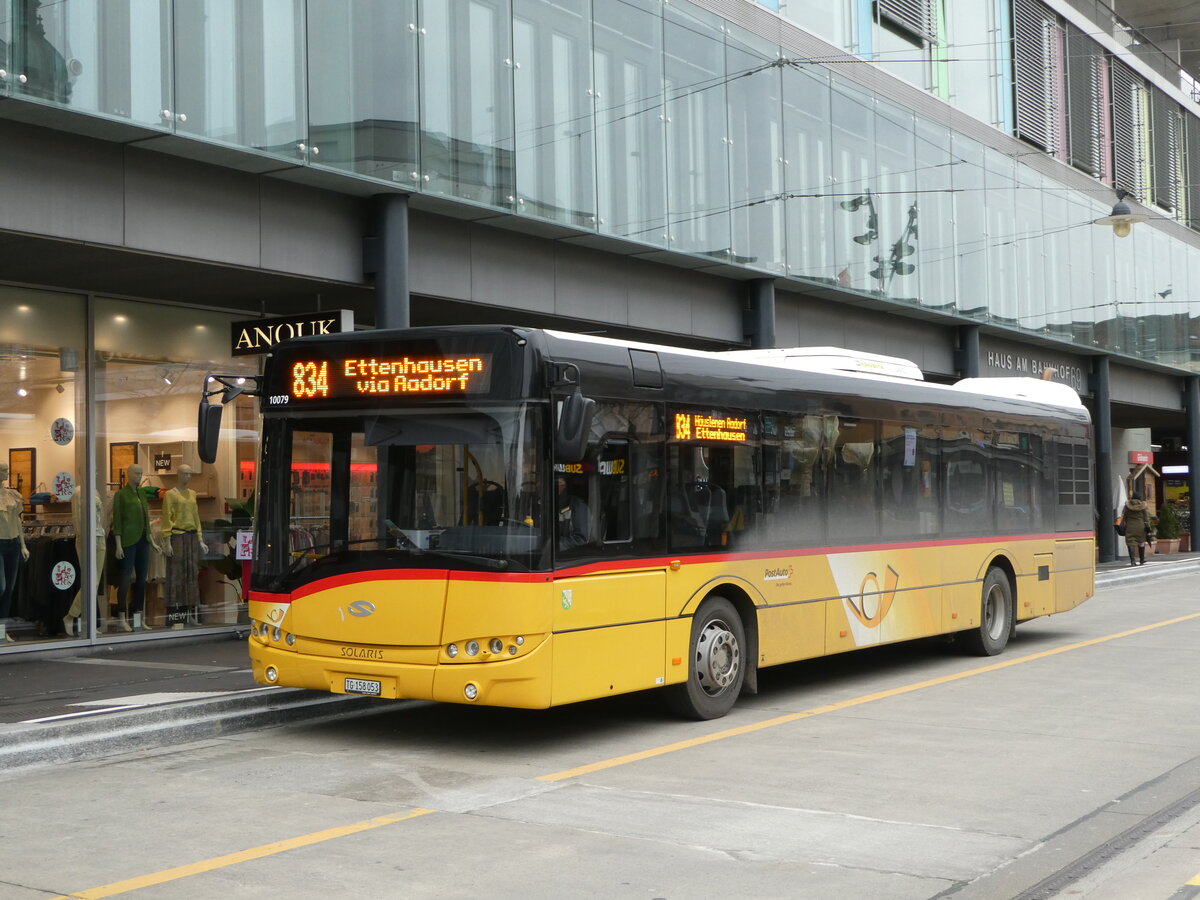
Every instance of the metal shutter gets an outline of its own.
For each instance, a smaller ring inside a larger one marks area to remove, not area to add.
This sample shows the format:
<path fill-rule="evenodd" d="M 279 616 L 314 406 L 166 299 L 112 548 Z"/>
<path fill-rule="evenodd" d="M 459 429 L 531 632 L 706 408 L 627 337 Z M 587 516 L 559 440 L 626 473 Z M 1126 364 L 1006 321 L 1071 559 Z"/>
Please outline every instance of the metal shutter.
<path fill-rule="evenodd" d="M 1179 108 L 1173 101 L 1160 91 L 1150 89 L 1152 185 L 1151 200 L 1160 207 L 1172 211 L 1178 206 L 1179 144 Z"/>
<path fill-rule="evenodd" d="M 1054 17 L 1048 9 L 1033 0 L 1013 0 L 1013 10 L 1015 103 L 1016 107 L 1016 132 L 1017 136 L 1049 152 L 1055 152 L 1058 128 L 1055 99 L 1056 91 L 1055 74 L 1054 29 L 1058 26 Z"/>
<path fill-rule="evenodd" d="M 1185 223 L 1191 227 L 1200 230 L 1200 118 L 1190 115 L 1185 115 L 1186 156 L 1186 192 Z"/>
<path fill-rule="evenodd" d="M 937 22 L 934 9 L 934 0 L 877 0 L 876 6 L 879 17 L 890 21 L 931 43 L 937 43 Z"/>
<path fill-rule="evenodd" d="M 1103 131 L 1102 82 L 1104 71 L 1102 54 L 1099 46 L 1075 26 L 1066 25 L 1066 52 L 1068 159 L 1072 165 L 1095 177 L 1103 177 L 1107 168 L 1102 138 Z"/>
<path fill-rule="evenodd" d="M 1142 110 L 1145 87 L 1141 79 L 1125 64 L 1112 60 L 1111 66 L 1114 186 L 1127 191 L 1139 200 L 1146 196 L 1143 175 L 1144 160 L 1142 150 L 1144 142 L 1142 132 L 1146 125 Z"/>

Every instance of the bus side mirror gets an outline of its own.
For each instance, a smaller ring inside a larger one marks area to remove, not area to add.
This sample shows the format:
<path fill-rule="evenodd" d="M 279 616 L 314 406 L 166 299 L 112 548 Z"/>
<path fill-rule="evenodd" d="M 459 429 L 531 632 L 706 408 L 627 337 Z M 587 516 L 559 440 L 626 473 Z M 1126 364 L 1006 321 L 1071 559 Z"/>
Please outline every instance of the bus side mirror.
<path fill-rule="evenodd" d="M 576 391 L 566 396 L 561 407 L 555 438 L 555 451 L 557 459 L 564 462 L 579 462 L 585 457 L 593 419 L 595 414 L 596 402 Z"/>
<path fill-rule="evenodd" d="M 223 408 L 222 404 L 211 404 L 205 396 L 200 401 L 198 417 L 198 454 L 203 463 L 210 464 L 215 463 Z"/>

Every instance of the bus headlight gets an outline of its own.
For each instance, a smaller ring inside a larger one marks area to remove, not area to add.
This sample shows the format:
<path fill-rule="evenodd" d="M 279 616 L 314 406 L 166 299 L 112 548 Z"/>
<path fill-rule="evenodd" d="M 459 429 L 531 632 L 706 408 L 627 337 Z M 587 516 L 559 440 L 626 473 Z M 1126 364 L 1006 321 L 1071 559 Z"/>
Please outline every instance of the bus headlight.
<path fill-rule="evenodd" d="M 498 638 L 493 638 L 490 642 L 489 648 L 492 654 L 499 654 L 503 651 L 504 647 L 503 641 Z"/>
<path fill-rule="evenodd" d="M 479 651 L 479 646 L 478 642 L 474 640 L 469 640 L 465 646 L 466 652 L 468 656 L 473 657 L 477 655 Z"/>
<path fill-rule="evenodd" d="M 478 695 L 478 686 L 473 683 L 467 683 L 464 688 L 464 694 L 467 699 L 472 701 L 476 699 Z"/>
<path fill-rule="evenodd" d="M 277 626 L 273 628 L 271 636 L 273 641 L 280 641 L 282 633 L 280 628 Z"/>
<path fill-rule="evenodd" d="M 267 667 L 265 674 L 267 681 L 274 684 L 278 679 L 278 673 L 275 667 Z"/>
<path fill-rule="evenodd" d="M 447 655 L 451 658 L 456 658 L 459 653 L 459 649 L 457 645 L 452 643 L 447 646 L 446 651 Z"/>
<path fill-rule="evenodd" d="M 294 645 L 296 641 L 296 636 L 292 633 L 288 633 L 286 637 L 286 643 L 290 646 Z"/>

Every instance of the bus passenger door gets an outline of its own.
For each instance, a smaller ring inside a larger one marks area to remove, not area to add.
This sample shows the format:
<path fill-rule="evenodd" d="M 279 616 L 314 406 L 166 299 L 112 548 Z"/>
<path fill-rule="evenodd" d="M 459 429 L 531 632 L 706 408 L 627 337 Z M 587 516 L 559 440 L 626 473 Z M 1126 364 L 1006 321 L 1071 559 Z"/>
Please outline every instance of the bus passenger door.
<path fill-rule="evenodd" d="M 555 480 L 564 482 L 557 504 L 559 517 L 584 518 L 587 525 L 558 530 L 555 549 L 556 571 L 551 602 L 554 635 L 553 704 L 558 704 L 650 688 L 664 683 L 666 662 L 666 570 L 663 561 L 665 546 L 661 468 L 662 452 L 661 409 L 648 404 L 601 401 L 593 425 L 595 434 L 586 457 L 579 465 L 555 464 Z"/>

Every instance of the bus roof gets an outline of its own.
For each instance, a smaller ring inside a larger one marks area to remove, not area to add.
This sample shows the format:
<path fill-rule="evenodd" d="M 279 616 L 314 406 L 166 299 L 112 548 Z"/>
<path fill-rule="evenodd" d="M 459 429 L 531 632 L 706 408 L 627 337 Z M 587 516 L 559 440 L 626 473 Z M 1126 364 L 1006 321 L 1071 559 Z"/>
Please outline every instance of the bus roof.
<path fill-rule="evenodd" d="M 1032 414 L 1087 422 L 1091 417 L 1076 391 L 1064 384 L 1025 377 L 969 378 L 950 385 L 925 381 L 919 368 L 912 361 L 866 352 L 827 347 L 718 351 L 700 350 L 555 330 L 495 324 L 491 325 L 447 325 L 354 332 L 289 340 L 279 348 L 324 343 L 337 344 L 509 333 L 530 338 L 552 357 L 563 353 L 589 368 L 587 378 L 600 390 L 629 388 L 628 374 L 631 349 L 656 354 L 661 368 L 661 384 L 677 402 L 695 403 L 711 397 L 714 391 L 731 391 L 729 402 L 762 403 L 766 393 L 808 392 L 955 408 L 969 406 L 1004 414 Z"/>
<path fill-rule="evenodd" d="M 557 340 L 645 350 L 663 354 L 789 370 L 855 380 L 866 379 L 910 386 L 931 401 L 957 406 L 953 392 L 1021 404 L 1031 403 L 1070 412 L 1071 418 L 1090 418 L 1077 392 L 1068 385 L 1029 377 L 967 378 L 950 385 L 926 383 L 918 366 L 909 360 L 861 351 L 830 347 L 807 347 L 729 351 L 705 351 L 545 329 L 544 334 Z"/>
<path fill-rule="evenodd" d="M 917 365 L 909 360 L 861 351 L 831 347 L 797 347 L 792 348 L 725 351 L 716 355 L 736 360 L 805 371 L 849 373 L 922 381 L 924 376 Z"/>
<path fill-rule="evenodd" d="M 951 386 L 955 390 L 1013 399 L 1029 400 L 1052 405 L 1075 408 L 1083 408 L 1083 404 L 1077 392 L 1066 384 L 1027 377 L 1009 377 L 981 378 L 964 378 Z"/>

